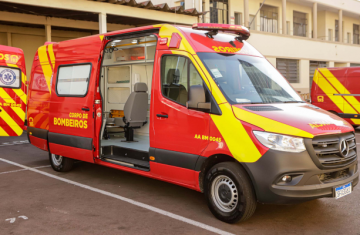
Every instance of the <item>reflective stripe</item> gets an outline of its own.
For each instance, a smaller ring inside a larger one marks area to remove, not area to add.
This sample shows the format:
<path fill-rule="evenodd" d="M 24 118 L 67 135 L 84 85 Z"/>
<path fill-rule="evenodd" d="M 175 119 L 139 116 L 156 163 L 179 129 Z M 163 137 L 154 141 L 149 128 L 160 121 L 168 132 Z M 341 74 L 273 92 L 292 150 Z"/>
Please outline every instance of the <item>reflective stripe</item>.
<path fill-rule="evenodd" d="M 237 117 L 241 117 L 241 120 L 249 123 L 259 127 L 265 130 L 265 131 L 283 134 L 302 137 L 308 138 L 312 138 L 315 136 L 310 133 L 294 127 L 274 120 L 265 117 L 245 110 L 238 108 L 233 106 L 235 116 Z"/>
<path fill-rule="evenodd" d="M 16 103 L 8 94 L 3 88 L 0 88 L 0 98 L 1 98 L 7 103 Z M 25 114 L 24 110 L 20 107 L 11 107 L 15 113 L 19 116 L 22 121 L 26 120 L 25 119 Z M 19 88 L 18 90 L 20 90 Z"/>
<path fill-rule="evenodd" d="M 0 127 L 0 136 L 9 136 L 9 134 L 7 132 L 6 133 L 4 129 Z"/>
<path fill-rule="evenodd" d="M 11 117 L 3 108 L 1 112 L 0 111 L 0 116 L 13 131 L 19 136 L 21 135 L 23 131 L 20 127 Z"/>
<path fill-rule="evenodd" d="M 53 69 L 55 68 L 55 56 L 53 50 L 53 44 L 49 44 L 51 45 L 48 45 L 48 51 L 50 58 Z"/>
<path fill-rule="evenodd" d="M 241 162 L 255 162 L 262 156 L 240 121 L 234 116 L 231 105 L 226 103 L 219 105 L 223 115 L 210 115 L 212 119 L 219 131 L 223 137 L 225 142 L 234 158 Z"/>
<path fill-rule="evenodd" d="M 45 79 L 49 90 L 49 93 L 51 93 L 50 80 L 51 82 L 52 73 L 52 69 L 50 64 L 49 63 L 47 54 L 46 49 L 46 45 L 39 47 L 38 52 L 40 62 Z"/>

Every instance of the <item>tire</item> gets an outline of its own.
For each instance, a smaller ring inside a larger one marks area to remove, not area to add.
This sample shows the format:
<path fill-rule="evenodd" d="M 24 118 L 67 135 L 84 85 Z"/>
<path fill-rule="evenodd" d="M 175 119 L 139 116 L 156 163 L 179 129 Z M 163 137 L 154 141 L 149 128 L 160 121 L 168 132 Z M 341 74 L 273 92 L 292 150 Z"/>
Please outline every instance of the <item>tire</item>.
<path fill-rule="evenodd" d="M 49 157 L 50 163 L 53 169 L 54 170 L 58 172 L 66 172 L 70 171 L 73 167 L 74 163 L 74 160 L 73 159 L 50 153 L 49 152 Z"/>
<path fill-rule="evenodd" d="M 253 187 L 249 177 L 243 168 L 238 163 L 232 162 L 223 162 L 215 165 L 207 172 L 205 177 L 204 192 L 209 209 L 216 218 L 224 222 L 231 224 L 244 221 L 250 218 L 256 210 L 257 202 Z"/>

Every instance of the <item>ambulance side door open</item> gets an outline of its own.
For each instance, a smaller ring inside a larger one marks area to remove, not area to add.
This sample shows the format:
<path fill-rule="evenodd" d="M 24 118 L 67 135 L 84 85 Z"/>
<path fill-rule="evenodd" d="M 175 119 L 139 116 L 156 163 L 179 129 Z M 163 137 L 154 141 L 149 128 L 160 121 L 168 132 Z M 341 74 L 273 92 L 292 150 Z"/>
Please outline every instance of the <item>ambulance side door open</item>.
<path fill-rule="evenodd" d="M 26 71 L 23 51 L 21 49 L 17 48 L 0 45 L 0 136 L 18 136 L 22 135 L 24 126 L 26 104 L 27 100 L 26 93 Z"/>
<path fill-rule="evenodd" d="M 209 127 L 210 117 L 209 113 L 201 111 L 189 109 L 187 107 L 189 99 L 189 88 L 203 86 L 203 80 L 191 59 L 191 55 L 185 52 L 178 52 L 172 55 L 170 51 L 158 51 L 155 64 L 158 65 L 155 69 L 153 86 L 152 119 L 150 130 L 150 147 L 156 149 L 155 158 L 159 158 L 159 163 L 175 166 L 174 171 L 167 171 L 170 173 L 164 176 L 164 172 L 158 167 L 151 167 L 153 174 L 160 174 L 169 179 L 180 180 L 181 174 L 180 169 L 187 171 L 195 169 L 196 161 L 209 142 Z M 175 170 L 178 174 L 174 174 Z"/>
<path fill-rule="evenodd" d="M 102 45 L 102 38 L 93 36 L 85 45 L 82 41 L 76 40 L 70 41 L 58 48 L 57 52 L 55 69 L 52 80 L 52 88 L 50 110 L 49 141 L 50 153 L 64 156 L 70 156 L 76 159 L 89 162 L 94 162 L 93 157 L 94 144 L 93 146 L 95 113 L 94 106 L 95 87 L 96 79 L 98 74 L 99 58 Z"/>

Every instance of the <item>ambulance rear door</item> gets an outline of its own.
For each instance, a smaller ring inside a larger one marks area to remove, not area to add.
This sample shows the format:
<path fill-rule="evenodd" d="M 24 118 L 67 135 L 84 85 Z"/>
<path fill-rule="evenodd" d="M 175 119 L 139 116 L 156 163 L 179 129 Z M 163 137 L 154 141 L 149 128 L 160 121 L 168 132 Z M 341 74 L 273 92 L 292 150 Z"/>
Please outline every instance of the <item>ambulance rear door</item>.
<path fill-rule="evenodd" d="M 95 130 L 94 129 L 95 111 L 94 109 L 96 80 L 99 74 L 100 60 L 100 53 L 102 49 L 103 41 L 103 36 L 97 35 L 84 38 L 60 42 L 56 49 L 54 73 L 51 79 L 51 94 L 49 126 L 49 134 L 48 138 L 49 144 L 49 149 L 51 153 L 71 158 L 94 163 L 93 152 L 95 148 L 93 142 Z"/>
<path fill-rule="evenodd" d="M 26 87 L 26 72 L 24 54 L 22 50 L 18 48 L 11 47 L 0 45 L 0 136 L 18 136 L 22 135 L 24 127 L 26 103 L 27 102 Z"/>

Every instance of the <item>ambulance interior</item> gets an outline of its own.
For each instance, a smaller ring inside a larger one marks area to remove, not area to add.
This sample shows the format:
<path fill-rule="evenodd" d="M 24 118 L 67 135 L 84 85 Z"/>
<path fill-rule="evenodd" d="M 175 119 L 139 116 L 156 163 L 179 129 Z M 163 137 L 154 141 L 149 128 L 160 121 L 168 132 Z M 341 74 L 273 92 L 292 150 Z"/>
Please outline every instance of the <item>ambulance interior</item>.
<path fill-rule="evenodd" d="M 114 40 L 108 43 L 104 51 L 104 56 L 101 74 L 100 87 L 103 100 L 103 125 L 101 131 L 101 151 L 102 159 L 114 163 L 144 170 L 148 170 L 149 166 L 148 157 L 148 153 L 150 145 L 149 140 L 149 124 L 151 88 L 154 60 L 157 40 L 155 35 L 119 40 Z M 131 136 L 126 137 L 128 132 Z M 129 120 L 123 118 L 126 116 Z"/>

